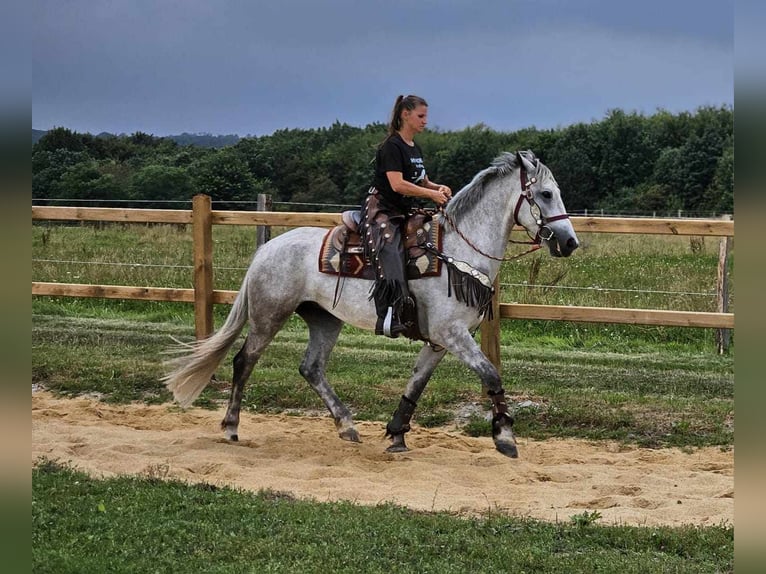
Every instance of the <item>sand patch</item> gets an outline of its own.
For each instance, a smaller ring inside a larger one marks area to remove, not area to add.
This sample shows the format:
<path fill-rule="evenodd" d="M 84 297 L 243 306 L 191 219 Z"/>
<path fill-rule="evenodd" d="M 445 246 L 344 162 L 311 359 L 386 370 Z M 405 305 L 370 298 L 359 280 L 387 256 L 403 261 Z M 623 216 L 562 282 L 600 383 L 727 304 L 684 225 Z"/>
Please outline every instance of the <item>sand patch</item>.
<path fill-rule="evenodd" d="M 363 441 L 360 445 L 339 440 L 331 418 L 243 414 L 239 429 L 241 442 L 225 442 L 218 427 L 224 411 L 190 409 L 184 412 L 167 405 L 108 405 L 88 398 L 58 399 L 46 391 L 32 394 L 32 462 L 43 456 L 71 464 L 96 476 L 141 474 L 257 490 L 267 488 L 321 501 L 347 500 L 362 504 L 390 502 L 420 510 L 449 511 L 475 515 L 499 512 L 545 520 L 563 520 L 586 511 L 599 511 L 602 524 L 653 525 L 707 525 L 734 524 L 734 452 L 706 447 L 687 454 L 678 449 L 649 450 L 608 443 L 566 439 L 539 441 L 519 439 L 520 458 L 512 461 L 495 451 L 491 439 L 467 437 L 447 429 L 427 429 L 415 426 L 407 438 L 412 451 L 397 455 L 385 453 L 384 424 L 364 422 L 356 424 Z"/>

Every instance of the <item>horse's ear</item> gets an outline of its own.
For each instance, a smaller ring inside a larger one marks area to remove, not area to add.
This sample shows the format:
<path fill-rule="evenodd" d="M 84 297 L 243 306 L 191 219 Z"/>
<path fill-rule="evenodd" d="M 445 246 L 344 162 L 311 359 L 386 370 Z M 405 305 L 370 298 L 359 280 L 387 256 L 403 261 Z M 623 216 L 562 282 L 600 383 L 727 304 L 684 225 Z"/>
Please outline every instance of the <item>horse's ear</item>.
<path fill-rule="evenodd" d="M 533 173 L 537 171 L 537 159 L 532 151 L 527 150 L 525 151 L 517 152 L 517 158 L 519 159 L 520 163 L 525 169 L 528 173 L 529 172 Z"/>

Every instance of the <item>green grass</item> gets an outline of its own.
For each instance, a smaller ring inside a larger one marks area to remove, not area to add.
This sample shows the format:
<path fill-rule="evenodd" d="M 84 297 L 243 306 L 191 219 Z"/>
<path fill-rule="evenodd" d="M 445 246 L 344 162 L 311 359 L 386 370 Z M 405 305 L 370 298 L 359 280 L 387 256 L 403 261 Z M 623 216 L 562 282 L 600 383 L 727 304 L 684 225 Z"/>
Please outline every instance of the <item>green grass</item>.
<path fill-rule="evenodd" d="M 503 301 L 530 303 L 614 307 L 647 308 L 698 311 L 715 311 L 715 292 L 719 242 L 718 238 L 582 233 L 579 237 L 582 246 L 569 258 L 551 258 L 545 249 L 504 266 L 501 271 L 501 284 L 522 284 L 526 287 L 510 287 L 502 289 Z M 729 262 L 733 269 L 733 255 Z M 733 311 L 733 295 L 730 302 Z"/>
<path fill-rule="evenodd" d="M 733 572 L 733 529 L 730 525 L 676 528 L 636 528 L 602 523 L 597 512 L 587 512 L 556 524 L 492 514 L 477 518 L 415 512 L 396 506 L 361 507 L 348 503 L 322 504 L 300 501 L 278 492 L 247 493 L 225 488 L 160 481 L 159 477 L 94 479 L 52 461 L 40 461 L 32 472 L 33 572 L 584 572 Z M 533 321 L 502 321 L 501 344 L 505 388 L 516 409 L 516 435 L 533 438 L 572 437 L 613 440 L 653 447 L 733 446 L 733 355 L 715 355 L 713 330 Z M 94 395 L 105 401 L 162 403 L 171 399 L 160 383 L 162 352 L 176 339 L 193 340 L 193 307 L 178 303 L 35 297 L 32 304 L 32 382 L 63 396 Z M 502 267 L 501 283 L 525 283 L 529 287 L 503 286 L 502 301 L 713 311 L 712 296 L 648 292 L 710 293 L 714 286 L 718 241 L 694 242 L 688 238 L 588 235 L 574 257 L 561 261 L 538 253 Z M 191 233 L 186 226 L 155 225 L 32 226 L 33 280 L 191 288 Z M 346 327 L 327 368 L 330 381 L 358 419 L 387 421 L 396 407 L 420 346 L 382 338 Z M 244 409 L 261 412 L 325 410 L 322 403 L 296 371 L 307 341 L 307 330 L 298 317 L 292 317 L 263 356 L 245 390 Z M 475 375 L 449 355 L 440 365 L 417 407 L 415 426 L 459 425 L 467 435 L 489 435 L 489 425 L 483 415 L 488 406 Z M 218 225 L 214 231 L 216 289 L 237 289 L 252 254 L 254 229 Z M 226 401 L 236 345 L 196 404 L 213 408 Z M 214 311 L 219 326 L 229 308 L 220 304 Z"/>
<path fill-rule="evenodd" d="M 259 572 L 353 573 L 438 572 L 442 574 L 473 572 L 620 572 L 624 574 L 654 572 L 733 572 L 733 527 L 724 525 L 707 527 L 630 527 L 600 524 L 598 513 L 584 513 L 566 522 L 548 523 L 487 513 L 485 517 L 475 518 L 417 512 L 393 505 L 362 507 L 349 503 L 315 503 L 297 500 L 279 492 L 265 491 L 256 494 L 202 484 L 191 485 L 148 478 L 126 477 L 97 480 L 49 460 L 40 460 L 32 472 L 32 571 L 40 573 L 167 572 Z"/>
<path fill-rule="evenodd" d="M 504 265 L 501 270 L 501 301 L 508 302 L 701 311 L 715 311 L 715 289 L 718 248 L 718 238 L 605 234 L 581 234 L 582 247 L 569 259 L 551 258 L 544 250 Z M 191 288 L 192 239 L 190 226 L 122 224 L 64 226 L 47 223 L 32 226 L 33 281 L 41 281 Z M 598 348 L 626 352 L 647 346 L 678 345 L 695 350 L 709 350 L 715 347 L 714 330 L 623 325 L 604 326 L 547 321 L 503 321 L 504 334 L 514 340 L 541 340 L 569 347 Z M 87 301 L 60 298 L 44 303 L 46 313 L 124 317 L 126 313 L 139 320 L 186 322 L 191 315 L 190 305 L 131 301 Z M 213 226 L 215 288 L 237 290 L 252 256 L 256 231 L 251 227 Z M 730 304 L 733 311 L 734 300 L 732 284 Z M 508 253 L 517 252 L 512 244 Z M 224 306 L 217 313 L 225 313 Z"/>
<path fill-rule="evenodd" d="M 533 405 L 516 409 L 516 430 L 521 437 L 575 437 L 618 440 L 646 446 L 731 446 L 733 442 L 733 358 L 709 353 L 651 352 L 621 353 L 526 344 L 501 346 L 505 387 L 513 403 Z M 162 353 L 175 339 L 192 340 L 192 325 L 33 314 L 32 381 L 63 395 L 94 393 L 111 402 L 131 401 L 164 402 L 171 398 L 160 382 Z M 408 379 L 420 345 L 398 340 L 389 340 L 346 327 L 328 365 L 328 379 L 359 420 L 389 421 Z M 324 405 L 297 371 L 307 342 L 307 331 L 301 320 L 293 316 L 261 358 L 244 392 L 243 407 L 250 411 L 325 410 Z M 440 364 L 419 403 L 413 423 L 424 426 L 452 425 L 457 410 L 471 402 L 488 409 L 477 376 L 449 355 Z M 227 400 L 235 345 L 217 373 L 218 382 L 207 387 L 196 404 L 213 407 Z"/>

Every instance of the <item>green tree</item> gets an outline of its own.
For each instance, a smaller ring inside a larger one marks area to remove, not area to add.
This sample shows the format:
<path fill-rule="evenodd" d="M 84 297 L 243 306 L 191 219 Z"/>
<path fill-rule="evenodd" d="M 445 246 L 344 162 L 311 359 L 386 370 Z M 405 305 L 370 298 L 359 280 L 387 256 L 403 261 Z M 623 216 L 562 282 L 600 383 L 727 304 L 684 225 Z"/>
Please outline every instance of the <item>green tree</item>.
<path fill-rule="evenodd" d="M 77 152 L 86 151 L 86 147 L 83 141 L 82 135 L 67 128 L 61 127 L 55 127 L 40 138 L 33 147 L 33 151 L 48 151 L 52 152 L 61 149 Z"/>
<path fill-rule="evenodd" d="M 449 144 L 433 154 L 437 158 L 433 170 L 429 163 L 430 179 L 448 185 L 456 191 L 469 183 L 477 173 L 488 167 L 501 150 L 500 143 L 496 134 L 485 125 L 479 124 L 457 132 L 453 132 L 446 137 L 440 133 L 441 140 L 448 140 Z"/>
<path fill-rule="evenodd" d="M 85 151 L 72 151 L 66 148 L 58 148 L 52 151 L 35 147 L 32 156 L 32 197 L 36 199 L 49 198 L 63 198 L 67 197 L 61 185 L 61 178 L 68 169 L 80 163 L 93 161 Z"/>
<path fill-rule="evenodd" d="M 250 172 L 247 164 L 239 152 L 234 148 L 222 148 L 204 157 L 189 168 L 195 192 L 210 195 L 213 201 L 224 202 L 220 207 L 229 208 L 236 208 L 236 204 L 230 202 L 245 201 L 255 201 L 258 191 L 258 186 L 256 180 Z"/>
<path fill-rule="evenodd" d="M 130 185 L 131 193 L 131 198 L 142 200 L 189 200 L 195 194 L 192 179 L 184 168 L 161 165 L 148 165 L 135 172 Z M 167 207 L 167 204 L 159 204 L 163 207 Z"/>
<path fill-rule="evenodd" d="M 598 205 L 600 199 L 600 190 L 596 167 L 599 163 L 599 151 L 595 141 L 595 131 L 592 126 L 584 124 L 577 124 L 563 130 L 550 150 L 545 162 L 555 175 L 568 210 L 572 211 L 591 210 Z"/>
<path fill-rule="evenodd" d="M 723 151 L 723 153 L 718 161 L 711 185 L 707 189 L 702 203 L 705 208 L 720 213 L 733 213 L 734 207 L 734 149 L 732 144 Z"/>
<path fill-rule="evenodd" d="M 599 184 L 598 195 L 602 197 L 614 191 L 634 186 L 646 180 L 651 174 L 658 150 L 653 149 L 648 138 L 645 119 L 636 113 L 628 114 L 621 110 L 612 110 L 605 120 L 595 126 L 598 148 L 599 163 L 596 167 Z"/>
<path fill-rule="evenodd" d="M 61 176 L 60 189 L 64 197 L 68 198 L 109 200 L 114 199 L 126 199 L 112 175 L 102 173 L 94 160 L 77 164 L 71 167 Z"/>

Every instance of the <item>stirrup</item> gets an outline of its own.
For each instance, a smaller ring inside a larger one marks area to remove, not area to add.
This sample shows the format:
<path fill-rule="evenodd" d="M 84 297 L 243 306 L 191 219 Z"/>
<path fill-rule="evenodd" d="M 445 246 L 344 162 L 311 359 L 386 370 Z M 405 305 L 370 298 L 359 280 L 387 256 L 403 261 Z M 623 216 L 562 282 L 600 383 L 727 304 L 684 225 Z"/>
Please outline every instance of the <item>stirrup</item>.
<path fill-rule="evenodd" d="M 394 318 L 393 307 L 388 307 L 385 317 L 383 319 L 378 318 L 376 325 L 375 333 L 378 335 L 384 335 L 391 338 L 398 338 L 407 328 L 397 320 Z"/>

